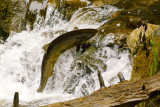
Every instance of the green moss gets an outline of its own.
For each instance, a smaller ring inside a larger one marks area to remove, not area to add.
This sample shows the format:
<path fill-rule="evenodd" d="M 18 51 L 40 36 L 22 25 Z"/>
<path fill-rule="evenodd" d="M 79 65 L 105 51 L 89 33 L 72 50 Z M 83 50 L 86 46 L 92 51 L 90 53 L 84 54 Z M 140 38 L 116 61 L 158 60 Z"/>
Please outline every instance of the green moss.
<path fill-rule="evenodd" d="M 139 75 L 140 75 L 138 79 L 139 79 L 144 78 L 150 76 L 156 75 L 159 72 L 160 68 L 160 35 L 153 34 L 149 39 L 148 45 L 149 45 L 151 49 L 150 50 L 150 54 L 148 58 L 142 56 L 146 56 L 142 54 L 144 52 L 142 51 L 138 51 L 137 55 L 134 60 L 134 62 L 137 62 L 135 61 L 140 60 L 142 61 L 138 63 L 135 63 L 134 63 L 134 67 L 132 68 L 141 67 L 141 69 L 137 71 L 135 70 L 133 70 L 133 73 L 135 73 L 134 77 L 132 77 L 132 81 L 133 79 L 135 80 L 137 79 L 136 76 Z M 136 106 L 137 107 L 159 107 L 160 103 L 159 104 L 160 96 L 157 92 L 157 94 L 151 96 L 154 97 L 149 99 L 149 100 L 141 102 L 141 103 Z M 138 72 L 137 74 L 134 72 Z M 141 54 L 141 55 L 138 54 L 142 53 Z M 144 60 L 144 63 L 141 62 L 143 62 Z"/>
<path fill-rule="evenodd" d="M 9 31 L 11 19 L 13 14 L 12 13 L 13 8 L 10 1 L 8 0 L 0 0 L 0 23 L 1 21 L 0 26 L 0 36 L 4 41 L 9 35 Z"/>
<path fill-rule="evenodd" d="M 5 19 L 10 16 L 12 12 L 11 5 L 10 1 L 5 0 L 1 0 L 0 3 L 0 19 Z"/>
<path fill-rule="evenodd" d="M 159 43 L 160 39 L 160 35 L 152 35 L 152 38 L 150 40 L 151 45 L 152 45 L 153 59 L 152 65 L 150 67 L 150 71 L 149 76 L 152 76 L 158 73 L 160 68 L 159 65 L 160 59 L 159 61 L 160 55 L 160 41 Z"/>
<path fill-rule="evenodd" d="M 151 50 L 149 51 L 149 55 L 147 58 L 146 53 L 142 48 L 144 47 L 141 46 L 138 50 L 138 51 L 135 58 L 134 57 L 134 62 L 133 66 L 132 75 L 131 79 L 132 81 L 139 80 L 139 79 L 148 77 L 148 74 L 150 70 L 150 65 L 152 65 L 153 59 L 153 54 Z"/>
<path fill-rule="evenodd" d="M 160 61 L 160 35 L 156 35 L 154 34 L 150 36 L 151 37 L 147 39 L 146 41 L 147 49 L 147 50 L 148 51 L 144 50 L 144 46 L 142 43 L 139 47 L 137 51 L 137 53 L 134 59 L 133 69 L 132 74 L 131 80 L 138 80 L 142 78 L 145 78 L 149 76 L 152 76 L 158 73 L 160 69 L 160 65 L 159 67 Z M 146 52 L 148 52 L 148 56 L 147 57 Z"/>

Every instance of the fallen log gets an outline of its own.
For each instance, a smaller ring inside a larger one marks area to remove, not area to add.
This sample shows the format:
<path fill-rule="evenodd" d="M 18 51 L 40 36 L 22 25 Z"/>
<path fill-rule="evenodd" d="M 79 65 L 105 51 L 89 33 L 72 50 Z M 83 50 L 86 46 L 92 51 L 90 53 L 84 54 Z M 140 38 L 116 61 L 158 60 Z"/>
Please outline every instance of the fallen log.
<path fill-rule="evenodd" d="M 117 107 L 115 106 L 122 107 L 133 107 L 140 102 L 151 98 L 156 95 L 160 94 L 160 73 L 157 74 L 157 75 L 136 81 L 135 82 L 127 81 L 120 82 L 119 84 L 112 86 L 103 88 L 100 90 L 96 91 L 90 95 L 84 97 L 69 101 L 58 103 L 53 104 L 45 106 L 43 107 Z"/>

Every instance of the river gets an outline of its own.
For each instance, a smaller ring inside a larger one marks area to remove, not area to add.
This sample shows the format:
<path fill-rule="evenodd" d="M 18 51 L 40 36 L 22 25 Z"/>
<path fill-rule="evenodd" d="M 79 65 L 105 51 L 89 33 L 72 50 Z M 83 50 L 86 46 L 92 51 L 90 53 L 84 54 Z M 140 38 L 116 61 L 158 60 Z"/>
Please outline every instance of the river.
<path fill-rule="evenodd" d="M 75 55 L 76 57 L 75 48 L 70 49 L 61 55 L 56 64 L 54 68 L 55 74 L 55 78 L 50 78 L 47 85 L 45 89 L 42 93 L 37 93 L 37 89 L 39 86 L 41 74 L 41 65 L 44 53 L 43 46 L 53 40 L 64 32 L 72 31 L 75 27 L 79 29 L 86 28 L 92 28 L 96 29 L 108 21 L 107 18 L 113 13 L 119 10 L 115 7 L 106 5 L 101 8 L 92 6 L 84 7 L 88 9 L 85 13 L 82 8 L 75 12 L 70 21 L 65 20 L 60 17 L 62 17 L 52 6 L 48 6 L 45 20 L 44 20 L 42 24 L 41 17 L 37 15 L 37 20 L 35 24 L 33 30 L 28 29 L 19 33 L 12 33 L 8 39 L 2 44 L 0 44 L 0 106 L 5 107 L 12 107 L 13 97 L 15 92 L 19 92 L 20 101 L 20 105 L 26 105 L 29 107 L 36 107 L 48 104 L 74 99 L 86 95 L 90 94 L 96 90 L 100 88 L 98 79 L 97 74 L 96 68 L 92 67 L 92 60 L 84 62 L 87 67 L 91 70 L 91 74 L 86 74 L 85 69 L 80 68 L 75 64 L 76 60 Z M 110 86 L 119 82 L 117 75 L 118 72 L 122 72 L 126 80 L 130 79 L 132 67 L 130 63 L 129 56 L 129 52 L 126 50 L 118 53 L 118 46 L 111 47 L 107 47 L 107 44 L 112 43 L 114 38 L 114 34 L 109 34 L 100 42 L 97 38 L 96 45 L 98 49 L 90 55 L 91 58 L 100 59 L 103 64 L 94 64 L 97 62 L 93 62 L 93 65 L 99 68 L 102 72 L 102 76 L 104 80 L 106 86 Z M 103 70 L 103 65 L 107 67 Z M 33 10 L 35 8 L 29 8 Z M 50 14 L 54 12 L 54 14 Z"/>

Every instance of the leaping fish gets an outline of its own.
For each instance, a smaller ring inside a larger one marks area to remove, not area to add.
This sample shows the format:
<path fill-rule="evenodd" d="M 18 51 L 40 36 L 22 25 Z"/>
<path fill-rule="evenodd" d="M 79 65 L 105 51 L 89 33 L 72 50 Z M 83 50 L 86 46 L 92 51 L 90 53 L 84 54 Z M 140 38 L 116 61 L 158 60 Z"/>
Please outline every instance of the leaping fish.
<path fill-rule="evenodd" d="M 44 55 L 42 63 L 41 72 L 41 76 L 40 85 L 37 91 L 38 92 L 42 92 L 44 89 L 47 83 L 49 76 L 50 78 L 53 74 L 53 69 L 56 62 L 60 55 L 69 49 L 76 46 L 80 45 L 88 40 L 94 36 L 97 32 L 97 30 L 95 29 L 79 29 L 81 30 L 77 30 L 65 33 L 66 34 L 63 34 L 55 39 L 50 43 L 44 46 L 44 47 L 46 51 L 46 53 Z"/>

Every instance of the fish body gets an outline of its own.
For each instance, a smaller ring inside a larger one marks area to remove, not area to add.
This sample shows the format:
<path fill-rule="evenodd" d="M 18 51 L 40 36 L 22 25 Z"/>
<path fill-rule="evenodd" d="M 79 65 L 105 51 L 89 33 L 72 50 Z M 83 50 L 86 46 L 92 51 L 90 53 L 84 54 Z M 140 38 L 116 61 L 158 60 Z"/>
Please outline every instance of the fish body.
<path fill-rule="evenodd" d="M 49 77 L 52 76 L 53 72 L 53 69 L 56 62 L 60 55 L 69 49 L 76 46 L 80 45 L 88 40 L 94 36 L 97 32 L 97 30 L 95 29 L 80 29 L 82 30 L 77 30 L 65 33 L 58 37 L 49 44 L 45 46 L 49 47 L 47 48 L 46 49 L 46 53 L 45 53 L 43 58 L 41 72 L 41 76 L 40 85 L 37 91 L 38 92 L 42 92 L 44 89 L 47 83 Z"/>

